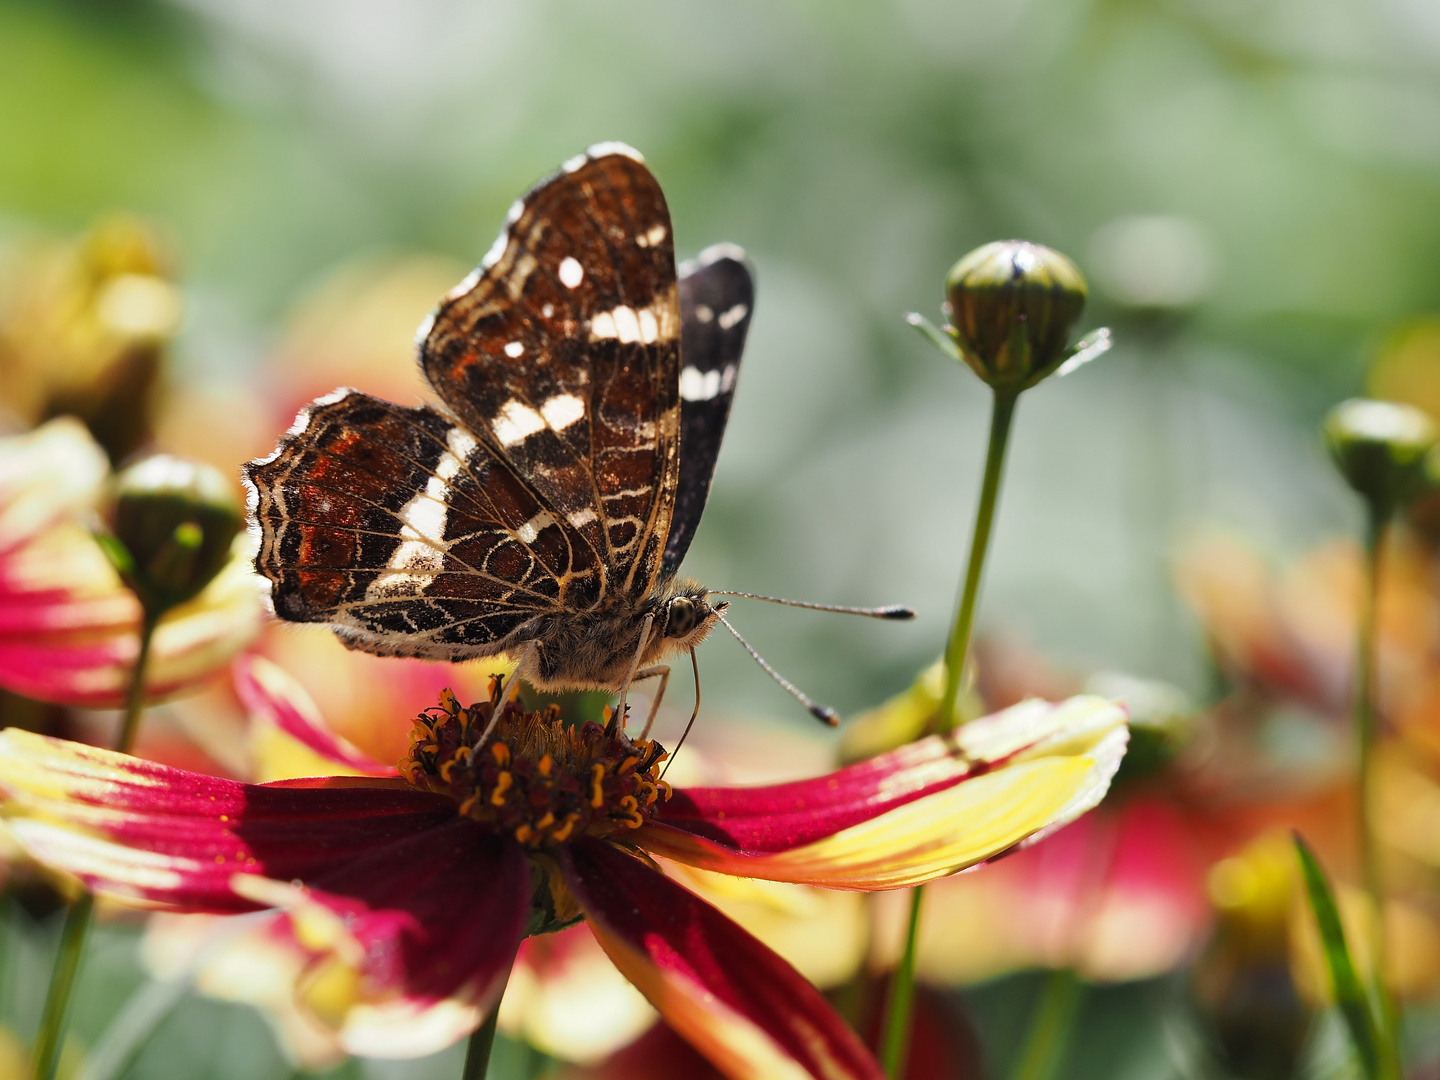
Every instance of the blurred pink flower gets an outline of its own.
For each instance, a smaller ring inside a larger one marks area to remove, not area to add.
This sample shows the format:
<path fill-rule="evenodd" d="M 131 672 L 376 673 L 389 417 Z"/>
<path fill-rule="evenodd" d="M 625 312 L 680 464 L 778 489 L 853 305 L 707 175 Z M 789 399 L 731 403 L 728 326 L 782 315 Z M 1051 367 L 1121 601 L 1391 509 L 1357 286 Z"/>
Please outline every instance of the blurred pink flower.
<path fill-rule="evenodd" d="M 110 708 L 121 706 L 138 651 L 140 608 L 90 534 L 90 520 L 105 491 L 110 471 L 104 454 L 78 421 L 61 417 L 27 434 L 0 439 L 0 686 L 32 698 L 67 705 Z M 190 690 L 213 675 L 257 634 L 261 612 L 260 594 L 254 585 L 240 538 L 233 560 L 198 598 L 169 612 L 157 629 L 147 685 L 151 699 L 161 699 Z"/>

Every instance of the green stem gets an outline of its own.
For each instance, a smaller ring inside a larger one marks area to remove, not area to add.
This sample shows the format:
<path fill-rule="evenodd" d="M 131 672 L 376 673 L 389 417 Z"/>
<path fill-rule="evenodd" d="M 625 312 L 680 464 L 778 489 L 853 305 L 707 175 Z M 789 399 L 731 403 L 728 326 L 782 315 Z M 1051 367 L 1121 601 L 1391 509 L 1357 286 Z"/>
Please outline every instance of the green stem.
<path fill-rule="evenodd" d="M 1369 508 L 1366 536 L 1366 573 L 1358 631 L 1354 711 L 1357 746 L 1356 830 L 1364 885 L 1373 917 L 1370 922 L 1371 990 L 1376 1009 L 1381 1059 L 1381 1075 L 1388 1078 L 1401 1076 L 1398 1018 L 1384 981 L 1384 959 L 1387 953 L 1384 920 L 1384 892 L 1378 849 L 1370 815 L 1373 752 L 1378 726 L 1376 703 L 1377 639 L 1376 627 L 1384 540 L 1389 514 L 1382 506 L 1372 504 Z"/>
<path fill-rule="evenodd" d="M 73 903 L 68 910 L 52 975 L 34 1057 L 34 1080 L 54 1080 L 57 1070 L 66 1027 L 69 1001 L 76 980 L 94 904 L 93 895 L 86 893 Z"/>
<path fill-rule="evenodd" d="M 495 1007 L 483 1023 L 470 1035 L 461 1080 L 485 1080 L 495 1036 L 499 1007 L 498 1001 Z"/>
<path fill-rule="evenodd" d="M 34 1055 L 34 1080 L 54 1080 L 67 1027 L 69 1004 L 77 976 L 94 907 L 94 897 L 86 892 L 68 910 L 52 975 Z M 144 686 L 157 620 L 147 613 L 142 620 L 138 653 L 127 694 L 124 718 L 114 749 L 128 754 L 133 744 L 144 705 Z"/>
<path fill-rule="evenodd" d="M 1010 1073 L 1010 1080 L 1049 1080 L 1054 1074 L 1072 1034 L 1079 1011 L 1082 984 L 1070 970 L 1055 970 L 1049 975 L 1020 1055 Z"/>
<path fill-rule="evenodd" d="M 1006 449 L 1019 392 L 995 391 L 981 491 L 971 541 L 969 559 L 955 620 L 945 651 L 946 684 L 938 715 L 938 726 L 945 731 L 957 725 L 956 708 L 971 636 L 978 593 L 996 511 Z M 886 1073 L 894 1080 L 903 1074 L 910 1038 L 916 952 L 924 886 L 913 888 L 905 952 L 892 981 L 885 1013 L 883 1061 Z"/>
<path fill-rule="evenodd" d="M 1009 433 L 1018 395 L 1012 392 L 1004 393 L 998 391 L 994 393 L 989 440 L 980 496 L 972 536 L 969 561 L 955 620 L 945 651 L 946 683 L 939 714 L 940 728 L 948 729 L 956 725 L 955 711 L 968 652 L 980 582 L 993 526 Z"/>
<path fill-rule="evenodd" d="M 912 890 L 906 943 L 900 964 L 894 975 L 883 1024 L 884 1040 L 882 1055 L 882 1067 L 890 1080 L 898 1080 L 905 1074 L 909 1047 L 919 924 L 924 893 L 923 887 L 917 887 Z"/>
<path fill-rule="evenodd" d="M 146 613 L 142 622 L 140 636 L 140 647 L 130 685 L 128 689 L 122 726 L 114 748 L 118 752 L 127 754 L 131 752 L 139 727 L 139 722 L 144 710 L 145 680 L 158 619 Z"/>

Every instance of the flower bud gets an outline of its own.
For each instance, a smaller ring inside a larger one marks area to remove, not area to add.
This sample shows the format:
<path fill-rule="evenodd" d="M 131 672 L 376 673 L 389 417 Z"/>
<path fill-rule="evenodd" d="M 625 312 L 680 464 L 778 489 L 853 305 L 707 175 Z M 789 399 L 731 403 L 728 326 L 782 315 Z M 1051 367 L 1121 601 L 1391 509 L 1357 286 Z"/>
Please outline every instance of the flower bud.
<path fill-rule="evenodd" d="M 1406 404 L 1352 398 L 1332 408 L 1321 428 L 1334 462 L 1346 481 L 1380 513 L 1385 516 L 1417 495 L 1425 481 L 1427 455 L 1436 444 L 1438 432 L 1433 421 L 1422 411 Z"/>
<path fill-rule="evenodd" d="M 1082 274 L 1066 257 L 1046 247 L 1021 241 L 1000 241 L 976 249 L 957 262 L 947 275 L 945 311 L 952 325 L 945 329 L 954 337 L 966 362 L 992 389 L 1018 392 L 1034 385 L 1056 370 L 1070 355 L 1067 346 L 1073 325 L 1082 313 L 1088 290 Z"/>
<path fill-rule="evenodd" d="M 110 520 L 111 535 L 105 547 L 130 588 L 137 594 L 148 617 L 154 618 L 198 595 L 227 562 L 233 540 L 242 525 L 242 511 L 231 484 L 212 466 L 158 454 L 123 469 L 116 477 Z"/>

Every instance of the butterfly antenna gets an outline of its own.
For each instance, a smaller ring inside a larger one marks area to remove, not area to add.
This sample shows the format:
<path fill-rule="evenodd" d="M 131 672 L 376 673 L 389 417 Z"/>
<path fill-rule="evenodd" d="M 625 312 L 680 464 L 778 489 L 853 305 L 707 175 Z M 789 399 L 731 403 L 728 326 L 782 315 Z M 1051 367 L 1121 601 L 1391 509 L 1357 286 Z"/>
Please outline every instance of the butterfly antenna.
<path fill-rule="evenodd" d="M 766 661 L 726 619 L 719 608 L 711 607 L 712 611 L 719 620 L 740 643 L 754 660 L 784 689 L 799 701 L 815 717 L 830 726 L 839 726 L 839 714 L 832 708 L 818 704 L 779 673 Z"/>
<path fill-rule="evenodd" d="M 670 754 L 658 778 L 662 780 L 687 738 L 694 724 L 699 711 L 701 694 L 697 660 L 695 651 L 693 647 L 689 652 L 694 673 L 694 682 L 695 690 L 693 710 L 682 735 L 675 748 Z"/>
<path fill-rule="evenodd" d="M 745 592 L 720 590 L 708 590 L 710 594 L 754 599 L 782 605 L 821 611 L 859 615 L 886 620 L 908 620 L 915 618 L 916 612 L 908 606 L 894 605 L 870 608 L 824 604 L 786 599 Z"/>

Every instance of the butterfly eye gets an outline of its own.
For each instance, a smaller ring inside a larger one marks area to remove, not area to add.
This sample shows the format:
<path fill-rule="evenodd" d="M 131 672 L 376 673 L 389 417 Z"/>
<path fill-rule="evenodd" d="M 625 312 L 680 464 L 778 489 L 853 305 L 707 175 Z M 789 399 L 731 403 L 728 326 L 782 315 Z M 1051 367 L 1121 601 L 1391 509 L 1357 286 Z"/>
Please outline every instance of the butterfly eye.
<path fill-rule="evenodd" d="M 665 636 L 671 638 L 682 638 L 695 628 L 697 620 L 697 609 L 695 603 L 688 597 L 680 596 L 673 599 L 667 604 L 666 615 Z"/>

